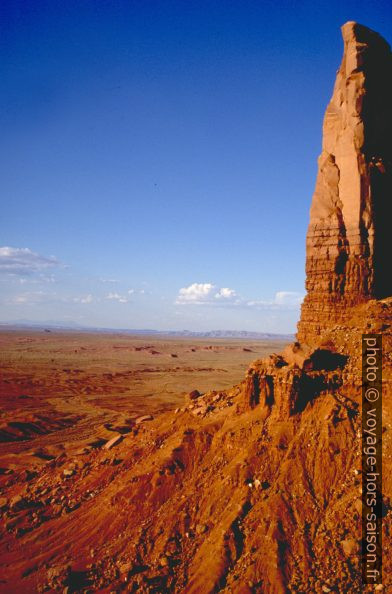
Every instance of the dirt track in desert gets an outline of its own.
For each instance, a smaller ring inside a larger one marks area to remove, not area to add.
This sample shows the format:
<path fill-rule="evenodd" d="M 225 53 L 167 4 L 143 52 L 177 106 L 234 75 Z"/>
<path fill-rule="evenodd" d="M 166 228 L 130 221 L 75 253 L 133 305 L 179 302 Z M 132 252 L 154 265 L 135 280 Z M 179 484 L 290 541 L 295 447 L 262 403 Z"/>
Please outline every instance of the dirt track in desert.
<path fill-rule="evenodd" d="M 0 335 L 1 368 L 0 375 L 1 414 L 0 421 L 0 468 L 3 476 L 18 470 L 33 471 L 48 461 L 64 453 L 71 454 L 101 446 L 114 435 L 130 432 L 133 420 L 138 416 L 148 414 L 154 415 L 183 405 L 185 392 L 196 389 L 201 392 L 228 388 L 242 379 L 250 361 L 275 351 L 279 352 L 285 343 L 281 341 L 176 338 L 87 333 L 30 331 L 2 331 Z"/>

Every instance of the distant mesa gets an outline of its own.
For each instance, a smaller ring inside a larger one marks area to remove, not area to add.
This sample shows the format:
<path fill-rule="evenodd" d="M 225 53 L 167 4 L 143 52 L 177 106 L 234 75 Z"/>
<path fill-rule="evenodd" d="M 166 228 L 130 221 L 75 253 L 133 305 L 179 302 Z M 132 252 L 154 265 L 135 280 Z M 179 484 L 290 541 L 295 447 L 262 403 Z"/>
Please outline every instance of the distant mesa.
<path fill-rule="evenodd" d="M 72 322 L 36 322 L 29 320 L 17 320 L 9 322 L 0 322 L 0 329 L 28 329 L 58 331 L 73 331 L 89 333 L 118 334 L 124 334 L 146 336 L 192 337 L 199 338 L 223 338 L 265 340 L 285 340 L 289 341 L 294 338 L 294 334 L 267 333 L 263 332 L 239 330 L 218 330 L 206 331 L 172 330 L 140 329 L 121 328 L 95 327 L 82 326 Z M 150 348 L 146 346 L 139 350 Z"/>

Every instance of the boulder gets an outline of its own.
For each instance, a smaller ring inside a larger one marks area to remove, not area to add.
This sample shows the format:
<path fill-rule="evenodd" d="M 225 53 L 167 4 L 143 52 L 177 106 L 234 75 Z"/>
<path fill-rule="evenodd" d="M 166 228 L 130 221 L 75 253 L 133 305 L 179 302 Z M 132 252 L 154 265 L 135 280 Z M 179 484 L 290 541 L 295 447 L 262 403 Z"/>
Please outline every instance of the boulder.
<path fill-rule="evenodd" d="M 138 425 L 144 423 L 144 422 L 153 420 L 153 416 L 151 415 L 144 415 L 137 418 L 136 417 L 135 424 Z"/>
<path fill-rule="evenodd" d="M 123 441 L 124 437 L 121 434 L 114 437 L 104 444 L 103 449 L 108 450 L 109 450 Z"/>

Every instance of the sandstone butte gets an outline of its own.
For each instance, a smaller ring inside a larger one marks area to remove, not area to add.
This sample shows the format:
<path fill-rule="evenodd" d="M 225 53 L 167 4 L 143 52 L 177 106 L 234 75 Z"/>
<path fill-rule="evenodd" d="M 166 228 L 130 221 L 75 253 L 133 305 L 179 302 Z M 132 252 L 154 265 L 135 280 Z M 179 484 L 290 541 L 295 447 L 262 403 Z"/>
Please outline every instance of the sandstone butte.
<path fill-rule="evenodd" d="M 319 158 L 317 181 L 310 212 L 310 222 L 307 235 L 306 278 L 307 295 L 302 308 L 301 320 L 298 327 L 298 340 L 306 342 L 317 341 L 322 333 L 335 322 L 343 321 L 350 315 L 351 307 L 371 299 L 389 297 L 392 293 L 392 277 L 386 258 L 392 251 L 392 240 L 387 213 L 387 202 L 392 193 L 392 61 L 390 47 L 378 34 L 356 23 L 348 22 L 342 28 L 344 44 L 344 56 L 337 76 L 333 94 L 324 117 L 322 153 Z"/>
<path fill-rule="evenodd" d="M 296 342 L 280 354 L 252 363 L 242 383 L 224 392 L 214 392 L 189 397 L 182 408 L 136 426 L 133 432 L 109 451 L 99 448 L 74 460 L 55 459 L 26 484 L 12 478 L 1 504 L 8 520 L 0 544 L 1 592 L 102 592 L 267 593 L 371 592 L 375 586 L 362 586 L 359 558 L 361 533 L 361 336 L 363 332 L 383 333 L 383 550 L 383 587 L 377 585 L 377 591 L 392 592 L 392 561 L 391 356 L 391 279 L 389 268 L 391 236 L 386 204 L 391 200 L 392 101 L 391 96 L 392 73 L 390 48 L 379 35 L 351 21 L 343 26 L 344 53 L 330 104 L 325 114 L 322 149 L 307 238 L 306 291 Z M 58 492 L 67 494 L 65 510 Z"/>

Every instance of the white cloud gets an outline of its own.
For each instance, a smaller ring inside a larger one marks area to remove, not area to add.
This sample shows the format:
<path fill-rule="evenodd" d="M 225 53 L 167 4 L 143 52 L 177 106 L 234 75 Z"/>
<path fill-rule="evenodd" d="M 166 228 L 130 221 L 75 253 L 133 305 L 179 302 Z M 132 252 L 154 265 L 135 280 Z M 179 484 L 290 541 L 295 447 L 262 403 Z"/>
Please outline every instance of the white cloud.
<path fill-rule="evenodd" d="M 201 304 L 210 301 L 213 296 L 213 292 L 215 288 L 213 284 L 209 283 L 194 283 L 187 287 L 180 288 L 176 301 L 177 304 Z"/>
<path fill-rule="evenodd" d="M 225 303 L 238 304 L 241 302 L 237 298 L 236 292 L 228 287 L 220 288 L 211 283 L 194 283 L 186 287 L 180 289 L 177 297 L 175 303 L 183 305 L 185 304 L 200 305 L 207 304 L 212 305 L 218 302 Z"/>
<path fill-rule="evenodd" d="M 15 295 L 5 301 L 7 304 L 16 305 L 30 305 L 45 302 L 51 300 L 58 298 L 57 297 L 56 293 L 47 293 L 43 291 L 35 291 L 31 292 L 27 292 Z"/>
<path fill-rule="evenodd" d="M 113 284 L 121 282 L 120 281 L 116 279 L 110 278 L 105 278 L 101 277 L 100 279 L 99 277 L 99 281 L 103 283 L 109 283 Z"/>
<path fill-rule="evenodd" d="M 56 279 L 54 275 L 52 274 L 49 275 L 45 274 L 40 274 L 38 280 L 38 282 L 51 283 L 56 283 Z"/>
<path fill-rule="evenodd" d="M 107 300 L 113 300 L 118 302 L 119 303 L 128 303 L 131 301 L 126 297 L 117 293 L 110 292 L 106 297 Z"/>
<path fill-rule="evenodd" d="M 28 294 L 23 294 L 21 295 L 17 295 L 12 298 L 11 302 L 15 304 L 25 304 L 32 301 L 31 298 L 32 297 Z"/>
<path fill-rule="evenodd" d="M 78 303 L 85 304 L 89 304 L 93 302 L 94 300 L 94 299 L 93 295 L 89 294 L 85 296 L 82 296 L 73 298 L 73 302 Z"/>
<path fill-rule="evenodd" d="M 28 276 L 20 276 L 12 275 L 15 277 L 15 281 L 20 285 L 30 285 L 49 284 L 53 284 L 57 282 L 56 277 L 52 274 L 39 273 L 33 276 L 32 275 Z"/>
<path fill-rule="evenodd" d="M 130 295 L 134 295 L 132 294 L 138 295 L 136 294 L 143 295 L 147 293 L 145 289 L 130 288 L 127 292 Z M 148 294 L 153 294 L 150 292 L 148 292 Z"/>
<path fill-rule="evenodd" d="M 301 293 L 289 291 L 278 291 L 275 295 L 275 302 L 279 305 L 298 305 L 302 302 L 304 295 Z"/>
<path fill-rule="evenodd" d="M 38 254 L 27 248 L 17 248 L 5 246 L 0 248 L 0 273 L 24 276 L 39 272 L 45 269 L 51 268 L 59 266 L 59 262 L 54 256 L 46 257 Z"/>
<path fill-rule="evenodd" d="M 290 291 L 278 291 L 272 300 L 257 300 L 247 301 L 246 304 L 249 307 L 253 307 L 259 309 L 278 309 L 276 310 L 282 309 L 289 310 L 293 309 L 297 309 L 303 300 L 304 294 L 298 292 Z"/>
<path fill-rule="evenodd" d="M 215 298 L 218 299 L 234 299 L 236 296 L 236 292 L 232 289 L 225 287 L 227 288 L 222 288 L 215 294 Z"/>

